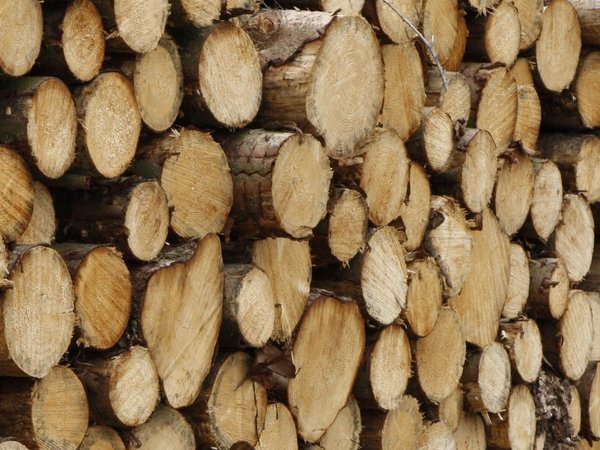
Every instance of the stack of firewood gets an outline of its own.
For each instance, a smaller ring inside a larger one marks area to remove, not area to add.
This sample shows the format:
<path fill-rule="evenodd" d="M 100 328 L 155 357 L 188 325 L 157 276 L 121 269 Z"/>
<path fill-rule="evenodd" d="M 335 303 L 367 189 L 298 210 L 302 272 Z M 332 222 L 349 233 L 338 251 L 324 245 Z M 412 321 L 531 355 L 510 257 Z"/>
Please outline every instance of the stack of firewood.
<path fill-rule="evenodd" d="M 591 449 L 600 433 L 600 247 L 595 249 L 595 219 L 600 213 L 600 141 L 600 3 L 595 0 L 230 0 L 0 0 L 0 449 L 322 449 Z"/>

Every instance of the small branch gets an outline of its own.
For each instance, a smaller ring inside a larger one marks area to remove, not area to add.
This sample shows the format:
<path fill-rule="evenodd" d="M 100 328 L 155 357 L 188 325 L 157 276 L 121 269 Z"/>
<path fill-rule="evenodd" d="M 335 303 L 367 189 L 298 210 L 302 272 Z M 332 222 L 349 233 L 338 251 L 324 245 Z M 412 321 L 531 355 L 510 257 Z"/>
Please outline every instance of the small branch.
<path fill-rule="evenodd" d="M 406 18 L 397 10 L 390 0 L 383 0 L 384 3 L 389 6 L 392 11 L 404 22 L 408 25 L 428 49 L 430 53 L 431 58 L 435 64 L 440 74 L 444 88 L 447 92 L 448 87 L 448 83 L 445 72 L 440 62 L 436 52 L 432 45 L 416 27 Z"/>

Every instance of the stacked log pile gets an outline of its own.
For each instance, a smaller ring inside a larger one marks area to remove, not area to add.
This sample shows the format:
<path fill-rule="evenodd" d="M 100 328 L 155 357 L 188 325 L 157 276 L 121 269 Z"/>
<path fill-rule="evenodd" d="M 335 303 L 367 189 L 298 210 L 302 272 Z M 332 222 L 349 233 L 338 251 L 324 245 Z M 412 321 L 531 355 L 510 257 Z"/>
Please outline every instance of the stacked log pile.
<path fill-rule="evenodd" d="M 600 449 L 600 250 L 595 244 L 600 207 L 600 3 L 593 0 L 146 0 L 0 0 L 0 449 L 340 449 Z"/>

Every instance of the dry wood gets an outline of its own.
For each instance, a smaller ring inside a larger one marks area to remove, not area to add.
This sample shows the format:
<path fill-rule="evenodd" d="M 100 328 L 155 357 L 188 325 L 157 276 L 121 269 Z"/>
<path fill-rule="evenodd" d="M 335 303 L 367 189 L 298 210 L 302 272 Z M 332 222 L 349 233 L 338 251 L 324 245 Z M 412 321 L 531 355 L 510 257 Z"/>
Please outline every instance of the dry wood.
<path fill-rule="evenodd" d="M 355 379 L 364 352 L 365 342 L 364 323 L 356 303 L 344 303 L 329 297 L 321 297 L 312 303 L 301 324 L 293 347 L 294 363 L 296 367 L 296 376 L 288 383 L 288 398 L 291 412 L 296 418 L 299 434 L 306 442 L 317 442 L 326 430 L 333 422 L 338 413 L 345 405 Z M 330 325 L 325 328 L 321 327 L 322 322 Z M 336 355 L 345 355 L 342 360 Z M 336 377 L 330 377 L 330 373 L 335 373 Z"/>
<path fill-rule="evenodd" d="M 511 361 L 516 373 L 523 382 L 530 383 L 534 382 L 537 378 L 541 369 L 543 354 L 541 335 L 535 320 L 529 319 L 503 323 L 500 324 L 500 339 L 508 351 Z"/>
<path fill-rule="evenodd" d="M 453 72 L 458 71 L 463 60 L 464 55 L 466 51 L 467 40 L 469 32 L 464 11 L 459 11 L 457 26 L 457 31 L 453 46 L 448 59 L 443 65 L 443 69 Z"/>
<path fill-rule="evenodd" d="M 223 267 L 220 242 L 216 235 L 210 234 L 200 241 L 190 258 L 188 248 L 174 248 L 161 259 L 140 268 L 132 274 L 136 302 L 141 302 L 139 324 L 142 336 L 155 363 L 161 380 L 165 398 L 171 406 L 179 408 L 192 404 L 199 394 L 202 383 L 209 371 L 217 341 L 222 318 L 223 288 Z M 174 323 L 178 324 L 177 331 L 173 332 Z"/>
<path fill-rule="evenodd" d="M 476 9 L 479 13 L 484 14 L 488 12 L 491 9 L 497 4 L 501 1 L 499 0 L 469 0 L 469 2 L 470 6 Z"/>
<path fill-rule="evenodd" d="M 367 247 L 361 259 L 360 278 L 363 299 L 368 315 L 381 324 L 386 325 L 392 323 L 406 306 L 408 275 L 405 259 L 405 251 L 402 246 L 399 232 L 391 226 L 386 226 L 373 232 L 367 241 Z"/>
<path fill-rule="evenodd" d="M 127 350 L 111 357 L 98 357 L 76 364 L 76 372 L 83 383 L 89 396 L 92 418 L 95 422 L 120 427 L 136 427 L 147 421 L 154 410 L 159 398 L 159 380 L 155 365 L 147 349 L 140 346 L 133 346 Z"/>
<path fill-rule="evenodd" d="M 275 305 L 275 321 L 271 337 L 277 341 L 286 341 L 290 338 L 304 311 L 309 293 L 312 274 L 310 251 L 308 241 L 296 241 L 285 238 L 268 238 L 254 243 L 252 260 L 255 265 L 265 272 L 271 283 Z"/>
<path fill-rule="evenodd" d="M 127 450 L 132 450 L 140 448 L 151 450 L 161 450 L 167 448 L 174 450 L 192 450 L 196 449 L 196 442 L 192 427 L 186 420 L 182 414 L 176 410 L 167 406 L 159 404 L 152 415 L 147 422 L 131 430 L 132 437 L 130 441 L 127 445 Z"/>
<path fill-rule="evenodd" d="M 444 422 L 437 422 L 426 425 L 421 436 L 418 449 L 421 450 L 441 449 L 452 450 L 457 450 L 457 446 L 455 438 L 452 431 Z"/>
<path fill-rule="evenodd" d="M 252 446 L 256 445 L 264 426 L 267 407 L 267 393 L 264 387 L 248 378 L 248 374 L 252 367 L 252 357 L 242 352 L 238 352 L 229 355 L 222 363 L 213 367 L 213 372 L 207 381 L 197 402 L 189 408 L 185 409 L 184 413 L 193 427 L 198 442 L 221 450 L 228 450 L 230 446 L 239 441 L 244 441 Z"/>
<path fill-rule="evenodd" d="M 450 198 L 445 197 L 433 196 L 431 200 L 431 215 L 432 221 L 431 228 L 425 238 L 425 247 L 429 254 L 435 258 L 438 264 L 445 281 L 444 289 L 447 296 L 456 296 L 461 290 L 471 271 L 472 265 L 473 239 L 464 212 L 456 202 Z"/>
<path fill-rule="evenodd" d="M 406 319 L 412 331 L 418 336 L 422 337 L 428 335 L 433 329 L 437 320 L 442 304 L 443 298 L 443 285 L 442 276 L 439 268 L 434 259 L 430 257 L 425 259 L 412 262 L 408 265 L 409 280 L 406 305 Z"/>
<path fill-rule="evenodd" d="M 178 116 L 183 97 L 183 74 L 181 62 L 176 44 L 168 35 L 164 35 L 159 41 L 157 46 L 154 50 L 137 56 L 133 78 L 134 90 L 141 117 L 145 124 L 152 130 L 158 132 L 163 131 L 172 126 Z"/>
<path fill-rule="evenodd" d="M 5 438 L 8 440 L 4 440 L 0 442 L 0 449 L 3 450 L 29 450 L 24 445 L 18 442 L 13 440 L 10 438 Z"/>
<path fill-rule="evenodd" d="M 582 40 L 584 44 L 595 46 L 600 46 L 600 32 L 598 26 L 600 23 L 600 9 L 594 0 L 574 0 L 571 2 L 577 11 L 580 23 Z"/>
<path fill-rule="evenodd" d="M 440 402 L 438 412 L 439 420 L 443 422 L 454 432 L 456 432 L 463 418 L 464 413 L 463 409 L 464 405 L 464 396 L 460 387 L 458 387 L 445 399 Z"/>
<path fill-rule="evenodd" d="M 578 63 L 581 46 L 581 31 L 577 11 L 568 0 L 555 0 L 543 11 L 542 22 L 542 30 L 536 45 L 536 57 L 537 67 L 541 80 L 546 88 L 551 91 L 559 92 L 566 88 L 574 78 Z"/>
<path fill-rule="evenodd" d="M 84 388 L 75 374 L 66 366 L 56 366 L 40 380 L 29 378 L 0 378 L 0 434 L 12 436 L 32 450 L 52 450 L 57 449 L 76 450 L 83 439 L 88 426 L 88 403 Z"/>
<path fill-rule="evenodd" d="M 276 5 L 281 5 L 289 9 L 306 9 L 318 11 L 324 11 L 330 13 L 334 13 L 342 15 L 359 15 L 365 5 L 365 0 L 278 0 Z"/>
<path fill-rule="evenodd" d="M 23 75 L 31 70 L 39 54 L 43 35 L 43 21 L 41 4 L 35 0 L 3 0 L 0 4 L 0 21 L 3 25 L 0 31 L 0 69 L 9 75 L 15 77 Z"/>
<path fill-rule="evenodd" d="M 160 179 L 160 183 L 166 194 L 169 206 L 172 210 L 171 226 L 178 235 L 185 238 L 201 238 L 210 233 L 220 232 L 225 225 L 233 200 L 233 184 L 226 156 L 221 147 L 208 133 L 188 128 L 179 131 L 175 136 L 169 135 L 161 137 L 139 150 L 136 162 L 131 168 L 134 172 L 146 177 Z"/>
<path fill-rule="evenodd" d="M 8 266 L 9 268 L 9 252 L 3 240 L 0 238 L 0 291 L 4 289 L 10 288 L 13 286 L 12 282 L 5 278 L 9 273 Z M 3 341 L 0 339 L 0 345 L 4 345 L 1 341 Z M 1 351 L 6 351 L 5 349 Z"/>
<path fill-rule="evenodd" d="M 272 335 L 275 313 L 275 302 L 270 280 L 262 270 L 251 264 L 225 265 L 224 274 L 223 323 L 221 330 L 221 343 L 237 345 L 243 344 L 253 347 L 262 347 Z"/>
<path fill-rule="evenodd" d="M 76 244 L 60 244 L 54 248 L 61 254 L 67 264 L 73 280 L 76 299 L 75 304 L 75 313 L 77 318 L 78 332 L 77 343 L 85 347 L 91 347 L 97 349 L 108 349 L 116 344 L 124 332 L 128 322 L 131 309 L 131 284 L 129 271 L 119 252 L 113 247 Z"/>
<path fill-rule="evenodd" d="M 518 86 L 529 85 L 534 85 L 532 66 L 534 64 L 533 61 L 525 57 L 520 57 L 513 65 L 510 70 Z"/>
<path fill-rule="evenodd" d="M 46 177 L 57 178 L 63 175 L 74 161 L 77 129 L 77 118 L 74 101 L 66 85 L 57 78 L 43 77 L 27 77 L 3 82 L 0 88 L 0 126 L 2 130 L 2 141 L 14 148 Z"/>
<path fill-rule="evenodd" d="M 423 35 L 428 42 L 432 45 L 441 64 L 446 63 L 452 54 L 458 30 L 458 25 L 460 13 L 458 3 L 452 0 L 425 0 L 423 8 Z M 429 55 L 430 59 L 433 56 Z"/>
<path fill-rule="evenodd" d="M 418 339 L 416 345 L 416 364 L 417 376 L 421 387 L 427 398 L 434 402 L 440 402 L 446 398 L 457 388 L 465 361 L 466 345 L 461 328 L 458 314 L 449 308 L 442 308 L 435 326 L 431 333 L 425 337 Z M 440 351 L 441 347 L 445 350 Z"/>
<path fill-rule="evenodd" d="M 588 202 L 581 196 L 573 194 L 568 194 L 564 196 L 563 205 L 561 212 L 561 219 L 556 227 L 553 240 L 553 245 L 557 255 L 564 261 L 570 280 L 574 282 L 581 281 L 590 269 L 592 259 L 594 244 L 594 222 L 592 213 Z"/>
<path fill-rule="evenodd" d="M 582 423 L 585 435 L 590 438 L 596 439 L 600 437 L 600 406 L 597 399 L 600 394 L 600 377 L 597 363 L 589 365 L 578 385 L 580 395 L 582 410 Z"/>
<path fill-rule="evenodd" d="M 52 197 L 46 186 L 36 180 L 34 183 L 34 199 L 32 216 L 26 228 L 16 241 L 17 245 L 22 244 L 34 245 L 35 244 L 49 244 L 54 241 L 56 229 L 56 222 L 54 204 Z"/>
<path fill-rule="evenodd" d="M 565 311 L 558 324 L 558 332 L 556 337 L 559 341 L 560 365 L 563 372 L 570 380 L 577 381 L 583 374 L 590 357 L 593 339 L 593 324 L 590 304 L 589 303 L 585 291 L 573 290 L 569 292 L 569 302 Z"/>
<path fill-rule="evenodd" d="M 407 21 L 418 28 L 422 19 L 423 0 L 394 0 L 390 1 L 394 9 L 393 9 L 383 0 L 377 0 L 375 4 L 377 19 L 377 25 L 394 43 L 405 44 L 411 42 L 415 37 L 415 33 L 406 22 Z"/>
<path fill-rule="evenodd" d="M 368 223 L 368 208 L 367 203 L 364 197 L 359 191 L 352 189 L 336 189 L 332 196 L 332 203 L 328 225 L 328 244 L 332 254 L 342 263 L 346 264 L 360 251 L 364 250 Z M 405 204 L 402 205 L 406 208 Z"/>
<path fill-rule="evenodd" d="M 345 407 L 341 409 L 334 421 L 320 439 L 318 445 L 309 448 L 312 450 L 359 450 L 360 436 L 362 431 L 361 412 L 355 398 L 350 396 Z"/>
<path fill-rule="evenodd" d="M 517 103 L 518 107 L 517 112 L 517 117 L 513 140 L 518 143 L 523 151 L 530 155 L 536 154 L 536 152 L 542 114 L 539 96 L 534 86 L 529 84 L 521 85 L 517 84 Z"/>
<path fill-rule="evenodd" d="M 428 226 L 431 200 L 431 190 L 428 176 L 422 166 L 414 162 L 410 162 L 408 192 L 405 201 L 400 210 L 400 217 L 404 226 L 404 233 L 407 239 L 402 243 L 407 251 L 413 251 L 420 247 L 423 241 Z"/>
<path fill-rule="evenodd" d="M 60 211 L 62 232 L 68 239 L 91 243 L 103 242 L 115 245 L 127 255 L 143 261 L 151 260 L 157 256 L 164 244 L 168 233 L 169 213 L 166 194 L 157 181 L 141 181 L 135 177 L 121 179 L 114 183 L 108 183 L 89 191 L 82 197 L 78 194 L 70 196 L 57 204 L 67 211 Z"/>
<path fill-rule="evenodd" d="M 529 214 L 531 225 L 535 235 L 544 242 L 548 241 L 555 228 L 558 223 L 562 206 L 563 194 L 562 177 L 559 169 L 557 165 L 551 161 L 544 161 L 539 164 L 534 165 L 535 174 L 532 200 Z"/>
<path fill-rule="evenodd" d="M 579 392 L 576 386 L 571 385 L 569 391 L 570 397 L 570 401 L 568 405 L 568 415 L 571 427 L 572 427 L 572 435 L 575 436 L 580 434 L 581 428 L 582 411 L 581 406 L 581 401 L 580 397 Z"/>
<path fill-rule="evenodd" d="M 272 449 L 291 450 L 297 450 L 298 446 L 296 432 L 296 427 L 292 416 L 287 407 L 281 403 L 276 402 L 268 405 L 266 409 L 264 427 L 260 434 L 259 439 L 256 446 L 256 450 L 268 450 Z"/>
<path fill-rule="evenodd" d="M 449 115 L 440 107 L 436 107 L 425 117 L 422 127 L 422 142 L 419 148 L 411 151 L 411 156 L 420 160 L 425 160 L 427 164 L 433 171 L 440 172 L 446 172 L 456 168 L 459 164 L 454 123 Z"/>
<path fill-rule="evenodd" d="M 498 222 L 490 209 L 485 209 L 482 214 L 482 223 L 481 230 L 475 230 L 471 232 L 473 245 L 472 258 L 472 269 L 467 277 L 460 293 L 449 300 L 449 304 L 456 310 L 460 319 L 465 340 L 482 348 L 494 341 L 497 333 L 499 321 L 506 297 L 508 289 L 510 274 L 510 245 L 508 237 L 501 230 Z"/>
<path fill-rule="evenodd" d="M 559 258 L 543 258 L 536 260 L 530 260 L 529 266 L 530 278 L 528 303 L 526 308 L 528 313 L 534 317 L 558 319 L 562 316 L 568 304 L 569 284 L 568 272 L 565 263 Z"/>
<path fill-rule="evenodd" d="M 537 40 L 540 34 L 542 26 L 542 16 L 544 4 L 544 0 L 513 0 L 513 3 L 517 10 L 520 24 L 520 39 L 519 50 L 525 50 L 531 47 Z"/>
<path fill-rule="evenodd" d="M 366 20 L 359 16 L 333 17 L 326 13 L 295 11 L 268 10 L 255 15 L 245 26 L 259 48 L 260 58 L 264 65 L 268 65 L 264 76 L 262 108 L 258 119 L 261 124 L 291 123 L 324 139 L 329 156 L 338 159 L 355 156 L 359 144 L 370 135 L 377 121 L 382 105 L 384 90 L 384 73 L 381 51 L 374 32 Z"/>
<path fill-rule="evenodd" d="M 488 445 L 498 448 L 519 450 L 533 448 L 536 434 L 536 426 L 535 405 L 533 397 L 527 386 L 523 384 L 513 387 L 510 397 L 507 414 L 503 415 L 503 420 L 494 420 L 490 428 L 488 435 Z"/>
<path fill-rule="evenodd" d="M 600 293 L 596 292 L 586 292 L 587 299 L 590 305 L 592 316 L 593 334 L 592 347 L 590 355 L 590 362 L 600 361 Z"/>
<path fill-rule="evenodd" d="M 464 413 L 462 416 L 457 429 L 454 434 L 457 446 L 457 450 L 484 450 L 487 448 L 484 422 L 479 415 L 468 413 Z"/>
<path fill-rule="evenodd" d="M 169 22 L 178 27 L 183 27 L 191 25 L 199 28 L 211 26 L 221 18 L 225 18 L 241 14 L 248 14 L 255 13 L 259 8 L 260 2 L 256 0 L 173 0 L 171 6 L 171 10 L 169 18 Z M 278 2 L 277 6 L 281 7 Z"/>
<path fill-rule="evenodd" d="M 241 235 L 246 237 L 263 235 L 271 232 L 284 231 L 297 239 L 312 236 L 312 230 L 325 215 L 328 201 L 329 187 L 332 174 L 326 152 L 318 140 L 308 134 L 298 133 L 269 131 L 257 129 L 244 131 L 224 139 L 223 144 L 232 172 L 233 182 L 233 207 L 231 213 Z"/>
<path fill-rule="evenodd" d="M 522 314 L 529 295 L 530 280 L 529 263 L 528 257 L 520 244 L 511 243 L 510 248 L 510 275 L 507 296 L 503 307 L 502 314 L 504 318 L 514 319 L 518 317 Z"/>
<path fill-rule="evenodd" d="M 425 99 L 422 62 L 418 51 L 412 43 L 408 42 L 397 45 L 383 45 L 381 49 L 383 57 L 384 78 L 385 82 L 382 112 L 379 119 L 383 126 L 388 127 L 396 131 L 402 140 L 406 140 L 418 129 L 422 119 L 422 111 Z M 414 0 L 408 0 L 407 4 Z M 378 5 L 383 2 L 377 1 Z"/>
<path fill-rule="evenodd" d="M 125 450 L 125 446 L 122 439 L 114 429 L 104 426 L 95 425 L 89 427 L 81 444 L 78 450 Z"/>
<path fill-rule="evenodd" d="M 502 229 L 507 235 L 511 236 L 518 232 L 524 224 L 527 218 L 532 204 L 535 173 L 533 165 L 528 155 L 520 152 L 513 152 L 510 157 L 500 161 L 494 197 L 495 211 L 500 225 Z"/>
<path fill-rule="evenodd" d="M 10 271 L 9 280 L 13 283 L 13 287 L 4 293 L 1 314 L 4 318 L 0 359 L 3 364 L 2 372 L 8 368 L 8 375 L 15 372 L 5 366 L 8 358 L 22 371 L 30 376 L 41 378 L 47 374 L 58 362 L 69 346 L 75 323 L 74 306 L 75 296 L 68 270 L 60 255 L 54 250 L 41 246 L 20 246 L 13 250 L 8 267 Z"/>
<path fill-rule="evenodd" d="M 426 93 L 425 107 L 434 107 L 439 106 L 442 110 L 448 114 L 453 122 L 467 123 L 469 119 L 471 108 L 470 88 L 466 77 L 459 72 L 445 72 L 448 83 L 448 87 L 446 90 L 443 85 L 443 80 L 439 71 L 434 68 L 429 68 L 427 72 Z"/>
<path fill-rule="evenodd" d="M 113 178 L 122 174 L 130 164 L 135 154 L 141 127 L 141 119 L 134 93 L 133 87 L 129 80 L 122 75 L 113 72 L 100 74 L 89 84 L 77 91 L 76 102 L 81 129 L 78 138 L 78 145 L 80 149 L 75 163 L 78 170 L 92 172 L 107 178 Z"/>

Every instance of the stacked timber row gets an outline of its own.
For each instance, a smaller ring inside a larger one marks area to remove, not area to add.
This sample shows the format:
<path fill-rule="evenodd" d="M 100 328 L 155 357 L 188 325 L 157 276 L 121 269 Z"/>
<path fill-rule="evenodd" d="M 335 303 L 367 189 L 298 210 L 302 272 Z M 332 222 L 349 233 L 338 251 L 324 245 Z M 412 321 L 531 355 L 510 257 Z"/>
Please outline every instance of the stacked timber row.
<path fill-rule="evenodd" d="M 197 449 L 321 450 L 530 449 L 600 448 L 600 267 L 595 222 L 600 216 L 600 4 L 593 0 L 145 0 L 0 0 L 0 449 Z"/>

